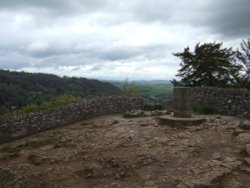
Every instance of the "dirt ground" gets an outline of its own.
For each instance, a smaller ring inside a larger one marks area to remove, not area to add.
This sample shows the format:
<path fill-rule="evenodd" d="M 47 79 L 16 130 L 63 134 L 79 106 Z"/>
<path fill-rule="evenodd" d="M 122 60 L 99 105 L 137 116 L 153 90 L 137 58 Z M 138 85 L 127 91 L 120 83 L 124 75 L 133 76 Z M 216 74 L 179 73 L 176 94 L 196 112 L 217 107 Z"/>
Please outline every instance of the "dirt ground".
<path fill-rule="evenodd" d="M 0 145 L 0 187 L 7 187 L 24 188 L 28 187 L 41 188 L 47 187 L 94 188 L 171 188 L 208 187 L 241 188 L 250 187 L 250 164 L 246 146 L 250 141 L 249 120 L 240 118 L 224 116 L 206 116 L 207 121 L 199 126 L 175 127 L 159 124 L 156 116 L 133 118 L 123 118 L 121 114 L 90 119 L 74 124 L 60 128 L 47 131 L 8 143 Z"/>

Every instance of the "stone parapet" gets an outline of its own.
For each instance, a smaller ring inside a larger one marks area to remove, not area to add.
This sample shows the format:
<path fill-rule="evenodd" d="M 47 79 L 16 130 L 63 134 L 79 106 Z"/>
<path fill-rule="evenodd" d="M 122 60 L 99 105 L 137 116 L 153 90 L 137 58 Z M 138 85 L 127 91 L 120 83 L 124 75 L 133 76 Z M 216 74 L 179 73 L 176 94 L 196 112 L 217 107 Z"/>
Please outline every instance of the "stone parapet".
<path fill-rule="evenodd" d="M 59 127 L 93 117 L 117 113 L 122 113 L 126 111 L 133 110 L 142 109 L 144 104 L 143 98 L 137 97 L 105 97 L 101 98 L 85 99 L 79 102 L 52 109 L 27 114 L 13 115 L 9 117 L 0 117 L 0 143 L 8 141 L 26 136 L 52 128 Z"/>

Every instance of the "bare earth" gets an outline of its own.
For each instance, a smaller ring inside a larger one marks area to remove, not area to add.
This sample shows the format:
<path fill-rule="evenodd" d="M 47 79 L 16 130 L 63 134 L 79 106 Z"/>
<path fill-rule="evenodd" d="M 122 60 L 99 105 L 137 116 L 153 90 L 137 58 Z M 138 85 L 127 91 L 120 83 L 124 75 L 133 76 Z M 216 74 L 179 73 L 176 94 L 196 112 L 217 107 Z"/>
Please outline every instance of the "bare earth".
<path fill-rule="evenodd" d="M 250 169 L 247 163 L 249 156 L 246 151 L 246 144 L 250 142 L 250 131 L 238 128 L 240 124 L 249 124 L 249 120 L 234 117 L 218 116 L 206 116 L 207 121 L 201 125 L 177 128 L 158 124 L 157 117 L 124 118 L 120 114 L 95 118 L 60 128 L 51 130 L 18 140 L 0 145 L 0 187 L 29 187 L 42 188 L 46 187 L 95 188 L 164 188 L 213 187 L 236 188 L 250 187 Z"/>

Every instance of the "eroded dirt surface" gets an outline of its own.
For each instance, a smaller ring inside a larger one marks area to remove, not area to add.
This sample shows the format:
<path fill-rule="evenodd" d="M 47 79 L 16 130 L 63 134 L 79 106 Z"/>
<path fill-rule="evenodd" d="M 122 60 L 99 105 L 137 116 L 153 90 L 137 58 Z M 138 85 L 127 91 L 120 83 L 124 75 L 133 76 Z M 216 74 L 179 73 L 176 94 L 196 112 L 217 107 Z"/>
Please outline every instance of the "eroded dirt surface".
<path fill-rule="evenodd" d="M 138 188 L 171 188 L 177 187 L 181 188 L 194 187 L 223 187 L 227 188 L 250 187 L 250 169 L 246 161 L 249 156 L 245 146 L 250 142 L 250 133 L 247 128 L 241 129 L 242 125 L 249 124 L 248 120 L 233 117 L 217 116 L 206 116 L 207 121 L 201 125 L 175 128 L 167 125 L 159 125 L 156 117 L 130 118 L 123 118 L 121 114 L 91 119 L 61 128 L 55 129 L 28 137 L 12 142 L 0 145 L 0 187 L 66 187 L 81 188 Z"/>

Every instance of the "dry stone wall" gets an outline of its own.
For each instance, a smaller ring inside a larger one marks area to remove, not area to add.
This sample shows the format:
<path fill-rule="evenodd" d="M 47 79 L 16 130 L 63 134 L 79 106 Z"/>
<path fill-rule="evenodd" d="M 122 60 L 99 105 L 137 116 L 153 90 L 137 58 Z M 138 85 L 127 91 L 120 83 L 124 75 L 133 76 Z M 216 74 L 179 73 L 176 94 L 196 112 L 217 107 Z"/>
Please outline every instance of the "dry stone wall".
<path fill-rule="evenodd" d="M 43 111 L 32 113 L 8 117 L 0 117 L 0 143 L 8 141 L 29 135 L 52 128 L 58 127 L 79 121 L 89 118 L 102 115 L 106 115 L 116 113 L 121 113 L 130 110 L 138 109 L 142 109 L 144 104 L 143 98 L 135 97 L 109 97 L 105 98 L 96 98 L 83 100 L 80 102 L 71 104 L 61 107 Z"/>
<path fill-rule="evenodd" d="M 226 88 L 203 87 L 202 87 L 199 87 L 195 88 L 191 88 L 193 96 L 194 107 L 201 108 L 207 108 L 207 107 L 216 109 L 219 112 L 223 114 L 232 115 L 242 116 L 246 117 L 250 117 L 250 91 L 246 89 Z"/>

